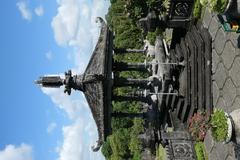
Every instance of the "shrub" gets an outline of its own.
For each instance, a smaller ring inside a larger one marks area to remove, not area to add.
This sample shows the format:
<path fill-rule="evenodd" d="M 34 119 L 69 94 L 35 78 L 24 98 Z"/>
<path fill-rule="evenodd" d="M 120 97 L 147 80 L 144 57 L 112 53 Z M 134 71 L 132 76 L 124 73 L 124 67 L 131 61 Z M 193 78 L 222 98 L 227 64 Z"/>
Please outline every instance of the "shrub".
<path fill-rule="evenodd" d="M 210 7 L 212 11 L 220 13 L 224 12 L 227 6 L 228 2 L 228 0 L 210 0 L 209 4 L 210 2 Z"/>
<path fill-rule="evenodd" d="M 197 160 L 208 160 L 207 153 L 206 155 L 206 150 L 204 144 L 201 142 L 197 142 L 194 147 L 196 152 Z"/>
<path fill-rule="evenodd" d="M 208 0 L 200 0 L 201 5 L 206 6 L 208 4 Z"/>
<path fill-rule="evenodd" d="M 109 159 L 110 158 L 112 154 L 112 150 L 110 144 L 109 138 L 108 137 L 105 143 L 104 143 L 101 149 L 102 154 L 107 158 L 105 159 Z"/>
<path fill-rule="evenodd" d="M 188 121 L 188 129 L 193 139 L 197 141 L 203 141 L 205 137 L 208 127 L 209 129 L 207 114 L 206 116 L 205 112 L 198 112 L 194 114 Z"/>
<path fill-rule="evenodd" d="M 113 134 L 108 137 L 109 139 L 110 146 L 112 151 L 112 156 L 115 157 L 121 157 L 121 159 L 123 159 L 127 157 L 130 157 L 130 152 L 128 146 L 129 140 L 130 142 L 130 137 L 129 133 L 130 129 L 120 129 L 116 131 Z"/>
<path fill-rule="evenodd" d="M 166 160 L 167 158 L 167 156 L 165 148 L 160 144 L 158 148 L 157 147 L 156 156 L 156 160 Z"/>
<path fill-rule="evenodd" d="M 213 114 L 212 113 L 210 123 L 211 127 L 212 135 L 214 139 L 214 140 L 219 141 L 223 141 L 227 138 L 228 128 L 227 119 L 223 110 L 221 110 L 217 109 L 219 110 L 215 110 Z"/>
<path fill-rule="evenodd" d="M 200 2 L 200 0 L 196 0 L 194 6 L 193 14 L 195 18 L 200 18 L 201 17 L 202 5 Z"/>
<path fill-rule="evenodd" d="M 153 32 L 148 32 L 147 37 L 147 39 L 151 45 L 155 45 L 155 43 L 156 37 L 163 34 L 163 31 L 159 28 L 158 28 Z"/>

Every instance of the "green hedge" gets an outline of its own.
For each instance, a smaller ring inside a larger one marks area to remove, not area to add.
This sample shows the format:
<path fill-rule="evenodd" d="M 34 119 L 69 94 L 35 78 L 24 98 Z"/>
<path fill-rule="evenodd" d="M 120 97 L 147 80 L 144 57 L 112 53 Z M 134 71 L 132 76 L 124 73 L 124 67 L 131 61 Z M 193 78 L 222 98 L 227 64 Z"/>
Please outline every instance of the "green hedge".
<path fill-rule="evenodd" d="M 204 144 L 201 142 L 197 142 L 195 145 L 195 151 L 197 156 L 197 160 L 208 160 L 207 153 L 206 155 L 206 150 Z"/>

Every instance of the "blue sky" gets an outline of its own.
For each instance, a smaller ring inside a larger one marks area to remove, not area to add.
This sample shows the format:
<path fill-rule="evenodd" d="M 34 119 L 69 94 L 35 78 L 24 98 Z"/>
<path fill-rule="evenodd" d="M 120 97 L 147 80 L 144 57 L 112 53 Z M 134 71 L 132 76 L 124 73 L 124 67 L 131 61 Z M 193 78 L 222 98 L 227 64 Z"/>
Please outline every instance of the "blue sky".
<path fill-rule="evenodd" d="M 13 0 L 9 1 L 4 1 L 0 11 L 1 19 L 0 41 L 1 47 L 1 79 L 0 124 L 1 128 L 0 135 L 0 160 L 56 160 L 103 159 L 100 153 L 94 153 L 90 151 L 90 147 L 97 139 L 97 134 L 96 127 L 87 104 L 82 94 L 78 92 L 74 92 L 70 97 L 63 93 L 63 89 L 42 89 L 33 83 L 39 76 L 47 74 L 61 74 L 71 68 L 75 74 L 83 72 L 97 40 L 99 31 L 99 27 L 95 22 L 95 18 L 106 14 L 110 2 L 103 0 Z"/>

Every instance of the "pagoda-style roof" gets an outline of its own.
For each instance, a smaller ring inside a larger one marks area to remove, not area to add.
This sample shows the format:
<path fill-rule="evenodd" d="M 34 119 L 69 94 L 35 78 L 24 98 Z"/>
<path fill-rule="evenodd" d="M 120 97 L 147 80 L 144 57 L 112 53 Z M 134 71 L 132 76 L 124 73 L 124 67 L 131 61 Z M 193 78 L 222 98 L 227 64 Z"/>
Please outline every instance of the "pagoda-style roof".
<path fill-rule="evenodd" d="M 92 114 L 97 126 L 99 138 L 97 146 L 93 147 L 93 150 L 96 151 L 100 148 L 101 144 L 105 141 L 107 136 L 111 133 L 111 116 L 112 108 L 111 110 L 112 79 L 112 66 L 113 44 L 112 46 L 113 35 L 104 21 L 100 18 L 97 19 L 101 22 L 101 29 L 99 38 L 95 48 L 85 71 L 82 75 L 76 75 L 72 76 L 71 70 L 65 73 L 65 79 L 63 79 L 59 76 L 49 76 L 39 77 L 41 78 L 35 82 L 43 87 L 59 87 L 65 84 L 65 88 L 64 92 L 70 95 L 72 89 L 78 90 L 83 92 L 85 96 L 91 110 Z"/>
<path fill-rule="evenodd" d="M 112 76 L 112 37 L 113 37 L 112 33 L 109 29 L 105 22 L 100 18 L 101 26 L 101 30 L 99 38 L 95 48 L 86 69 L 83 75 L 83 84 L 84 90 L 83 92 L 85 96 L 91 110 L 92 114 L 97 126 L 99 138 L 99 141 L 103 142 L 110 133 L 111 131 L 111 126 L 110 122 L 111 120 L 110 114 L 111 116 L 111 98 Z"/>

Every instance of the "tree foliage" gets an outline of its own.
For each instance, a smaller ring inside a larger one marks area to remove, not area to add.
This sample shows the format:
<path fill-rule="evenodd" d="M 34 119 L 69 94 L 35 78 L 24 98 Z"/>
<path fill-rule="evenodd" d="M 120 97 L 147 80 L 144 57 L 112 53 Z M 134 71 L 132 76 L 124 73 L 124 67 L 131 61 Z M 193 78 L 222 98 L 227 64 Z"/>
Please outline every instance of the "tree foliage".
<path fill-rule="evenodd" d="M 101 151 L 105 157 L 106 159 L 110 159 L 110 158 L 112 154 L 112 150 L 109 139 L 108 137 L 105 143 L 104 143 L 101 149 Z"/>
<path fill-rule="evenodd" d="M 114 33 L 114 47 L 119 48 L 134 48 L 136 49 L 143 48 L 143 38 L 142 29 L 137 26 L 137 21 L 141 18 L 146 16 L 150 8 L 154 6 L 156 0 L 138 1 L 140 0 L 110 0 L 111 4 L 108 13 L 106 17 L 107 22 L 111 29 Z M 127 159 L 140 160 L 141 158 L 142 145 L 140 139 L 139 141 L 138 135 L 144 132 L 144 120 L 137 118 L 132 119 L 128 118 L 112 118 L 112 124 L 111 122 L 112 131 L 112 135 L 109 136 L 106 141 L 103 145 L 102 150 L 103 155 L 109 160 L 118 160 Z M 112 104 L 114 113 L 115 112 L 134 113 L 138 113 L 142 112 L 142 104 L 139 102 L 123 102 L 113 101 Z M 127 54 L 114 54 L 114 61 L 133 62 L 143 62 L 146 58 L 145 56 L 140 54 L 129 53 Z M 126 78 L 146 78 L 150 74 L 136 71 L 124 71 L 116 73 L 121 77 Z M 113 90 L 113 94 L 123 96 L 130 92 L 134 92 L 137 88 L 131 87 L 120 87 Z"/>
<path fill-rule="evenodd" d="M 111 3 L 108 13 L 106 16 L 106 21 L 107 19 L 108 24 L 112 29 L 115 34 L 114 45 L 119 48 L 141 48 L 143 44 L 142 30 L 137 26 L 137 20 L 143 16 L 145 12 L 144 7 L 146 8 L 145 2 L 138 1 L 134 0 L 112 0 Z"/>
<path fill-rule="evenodd" d="M 128 143 L 130 140 L 129 129 L 126 129 L 122 128 L 116 131 L 110 136 L 109 137 L 111 147 L 113 152 L 112 153 L 113 157 L 117 157 L 125 159 L 125 158 L 129 158 L 130 157 L 129 146 L 128 148 Z"/>

